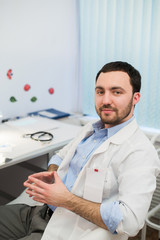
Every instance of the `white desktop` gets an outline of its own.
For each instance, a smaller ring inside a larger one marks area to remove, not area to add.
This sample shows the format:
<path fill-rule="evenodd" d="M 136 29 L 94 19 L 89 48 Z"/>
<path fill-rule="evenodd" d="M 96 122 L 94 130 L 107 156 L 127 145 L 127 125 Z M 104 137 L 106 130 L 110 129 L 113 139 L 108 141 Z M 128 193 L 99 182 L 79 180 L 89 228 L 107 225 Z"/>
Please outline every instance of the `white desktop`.
<path fill-rule="evenodd" d="M 50 119 L 43 117 L 36 116 L 32 117 L 28 117 L 15 120 L 11 120 L 7 122 L 0 124 L 0 169 L 35 157 L 48 153 L 48 154 L 59 149 L 69 142 L 69 141 L 77 135 L 81 128 L 80 126 L 75 125 L 61 122 L 63 121 Z M 46 142 L 36 141 L 28 137 L 24 137 L 24 135 L 37 132 L 38 131 L 42 131 L 49 132 L 54 138 L 50 141 Z"/>

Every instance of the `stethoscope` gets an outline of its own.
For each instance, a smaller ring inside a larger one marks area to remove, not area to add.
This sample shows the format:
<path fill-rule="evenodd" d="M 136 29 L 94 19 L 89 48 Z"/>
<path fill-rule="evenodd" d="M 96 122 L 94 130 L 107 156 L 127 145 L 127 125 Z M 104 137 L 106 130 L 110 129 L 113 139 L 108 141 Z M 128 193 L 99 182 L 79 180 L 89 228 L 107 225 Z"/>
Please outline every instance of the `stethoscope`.
<path fill-rule="evenodd" d="M 30 134 L 24 134 L 23 137 L 26 138 L 30 138 L 36 141 L 45 142 L 49 142 L 54 138 L 53 134 L 50 133 L 45 131 L 37 131 L 39 132 L 35 132 Z"/>

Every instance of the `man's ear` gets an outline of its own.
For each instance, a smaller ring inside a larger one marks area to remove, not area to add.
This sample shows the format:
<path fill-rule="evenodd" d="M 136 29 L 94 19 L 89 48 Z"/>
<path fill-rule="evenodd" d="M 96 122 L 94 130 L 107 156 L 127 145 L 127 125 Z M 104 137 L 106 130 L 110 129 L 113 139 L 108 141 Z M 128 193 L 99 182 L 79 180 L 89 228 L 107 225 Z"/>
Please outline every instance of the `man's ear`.
<path fill-rule="evenodd" d="M 133 104 L 136 105 L 139 101 L 141 96 L 140 92 L 135 92 L 133 96 Z"/>

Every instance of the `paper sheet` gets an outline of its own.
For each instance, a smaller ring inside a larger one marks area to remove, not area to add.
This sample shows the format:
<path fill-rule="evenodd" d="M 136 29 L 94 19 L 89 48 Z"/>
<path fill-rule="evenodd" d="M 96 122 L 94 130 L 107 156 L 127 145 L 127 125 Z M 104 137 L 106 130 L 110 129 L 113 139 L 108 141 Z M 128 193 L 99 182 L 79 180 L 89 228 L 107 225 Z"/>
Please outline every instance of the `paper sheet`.
<path fill-rule="evenodd" d="M 20 130 L 24 132 L 25 133 L 31 133 L 39 131 L 47 131 L 58 128 L 59 127 L 59 123 L 57 121 L 41 117 L 27 117 L 25 118 L 24 118 L 7 122 L 5 123 L 6 125 L 15 127 Z"/>
<path fill-rule="evenodd" d="M 53 118 L 57 116 L 58 115 L 47 111 L 40 111 L 38 114 L 42 116 L 49 117 L 49 118 Z"/>

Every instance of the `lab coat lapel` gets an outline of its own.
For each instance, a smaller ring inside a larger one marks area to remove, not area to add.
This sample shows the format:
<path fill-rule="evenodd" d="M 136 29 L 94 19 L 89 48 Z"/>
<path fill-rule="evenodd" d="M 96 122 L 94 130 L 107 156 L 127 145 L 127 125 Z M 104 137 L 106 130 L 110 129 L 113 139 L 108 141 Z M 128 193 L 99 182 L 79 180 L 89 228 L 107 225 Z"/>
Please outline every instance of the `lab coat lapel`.
<path fill-rule="evenodd" d="M 100 146 L 94 153 L 93 156 L 96 154 L 102 153 L 106 151 L 111 143 L 116 145 L 120 145 L 121 144 L 125 141 L 137 130 L 138 126 L 136 121 L 135 119 L 126 126 L 120 130 L 114 135 L 108 139 L 102 144 Z"/>
<path fill-rule="evenodd" d="M 75 152 L 76 148 L 81 141 L 85 138 L 91 135 L 93 131 L 93 128 L 91 123 L 89 123 L 89 124 L 85 126 L 80 134 L 74 141 L 74 146 L 73 146 L 70 148 L 68 156 L 63 160 L 59 168 L 58 169 L 58 173 L 61 178 L 62 179 L 63 179 L 67 172 L 69 167 L 70 162 Z"/>

